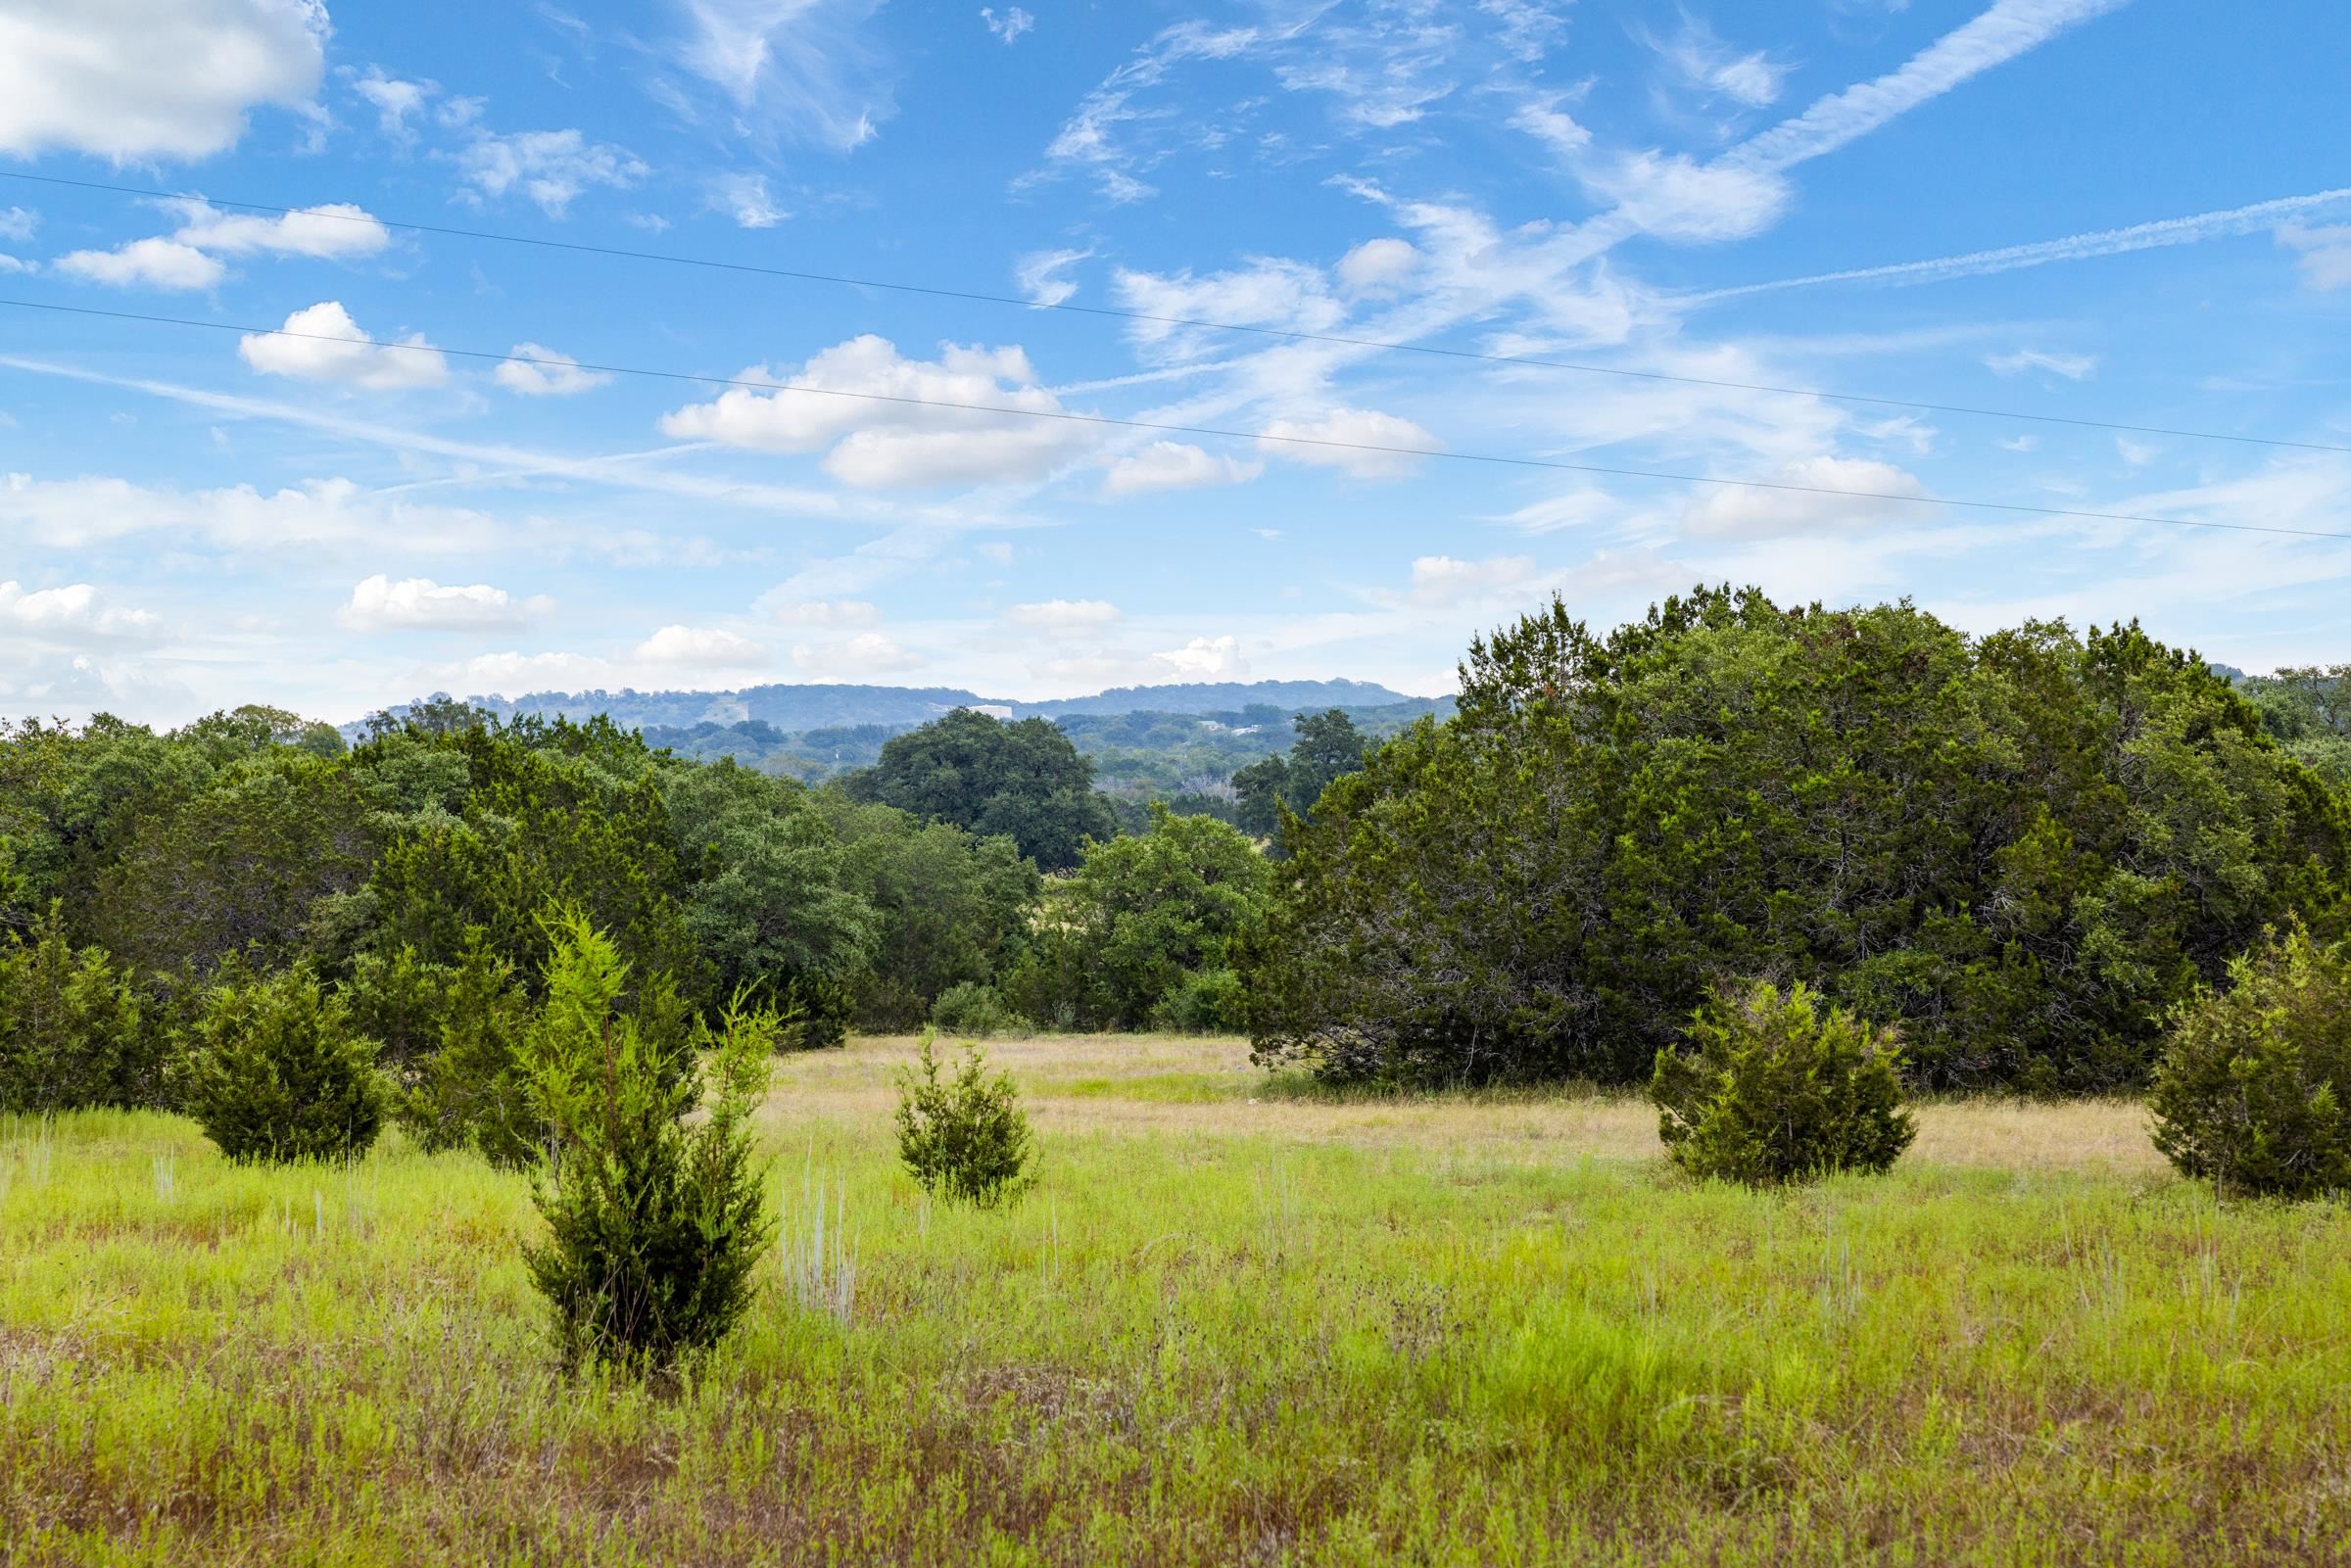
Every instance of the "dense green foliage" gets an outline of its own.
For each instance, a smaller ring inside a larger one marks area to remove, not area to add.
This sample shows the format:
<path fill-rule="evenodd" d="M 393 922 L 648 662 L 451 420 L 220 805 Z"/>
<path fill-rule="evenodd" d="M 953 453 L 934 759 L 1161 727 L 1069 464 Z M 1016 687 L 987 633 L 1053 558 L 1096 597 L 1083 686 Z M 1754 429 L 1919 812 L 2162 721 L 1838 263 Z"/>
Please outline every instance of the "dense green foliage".
<path fill-rule="evenodd" d="M 837 1044 L 850 1021 L 907 1028 L 955 985 L 993 985 L 1027 942 L 1040 877 L 1015 844 L 736 766 L 682 762 L 602 721 L 498 720 L 462 703 L 439 700 L 376 722 L 348 753 L 332 732 L 269 709 L 238 709 L 163 736 L 103 717 L 77 730 L 27 722 L 0 733 L 0 995 L 24 997 L 0 1022 L 0 1096 L 27 1108 L 164 1103 L 163 1062 L 188 1041 L 216 979 L 308 967 L 341 997 L 391 1079 L 393 1115 L 428 1147 L 470 1145 L 505 1164 L 528 1160 L 540 1136 L 516 1055 L 549 955 L 544 910 L 576 907 L 611 938 L 634 977 L 629 1009 L 647 1032 L 677 1048 L 738 993 L 792 1015 L 788 1045 Z"/>
<path fill-rule="evenodd" d="M 937 721 L 886 742 L 877 765 L 844 781 L 852 799 L 894 806 L 926 821 L 950 824 L 983 836 L 1006 834 L 1040 868 L 1050 872 L 1076 866 L 1085 840 L 1111 838 L 1117 828 L 1109 806 L 1092 789 L 1092 766 L 1050 722 L 1036 718 L 1005 723 L 969 709 L 960 709 Z"/>
<path fill-rule="evenodd" d="M 850 977 L 858 1021 L 871 1027 L 907 1028 L 918 1025 L 936 1000 L 956 987 L 993 982 L 1028 942 L 1030 917 L 1038 897 L 1040 875 L 1009 836 L 979 837 L 943 824 L 923 824 L 893 807 L 856 804 L 830 790 L 819 798 L 819 806 L 840 842 L 843 884 L 875 912 L 874 941 L 864 967 Z"/>
<path fill-rule="evenodd" d="M 1743 991 L 1727 990 L 1699 1007 L 1689 1028 L 1686 1049 L 1659 1052 L 1649 1091 L 1660 1114 L 1659 1133 L 1672 1163 L 1694 1175 L 1761 1185 L 1809 1180 L 1842 1171 L 1884 1172 L 1915 1138 L 1915 1121 L 1901 1107 L 1900 1051 L 1890 1030 L 1874 1027 L 1842 1009 L 1827 1008 L 1800 982 L 1783 995 L 1775 985 L 1759 983 Z"/>
<path fill-rule="evenodd" d="M 1204 1016 L 1202 998 L 1237 1000 L 1238 985 L 1228 977 L 1237 949 L 1264 922 L 1271 891 L 1270 867 L 1240 832 L 1211 818 L 1177 816 L 1157 808 L 1149 832 L 1088 846 L 1079 870 L 1049 886 L 1035 935 L 1003 985 L 1016 1012 L 1059 1027 L 1138 1028 L 1158 1022 L 1169 1026 L 1233 1027 L 1238 1014 Z M 1189 1009 L 1181 1019 L 1168 1018 L 1163 1010 L 1188 993 Z"/>
<path fill-rule="evenodd" d="M 1297 739 L 1288 753 L 1272 755 L 1234 774 L 1231 781 L 1238 797 L 1236 824 L 1246 832 L 1264 838 L 1279 838 L 1285 814 L 1299 818 L 1309 815 L 1330 782 L 1363 768 L 1367 739 L 1343 710 L 1333 709 L 1323 713 L 1298 716 L 1293 724 Z"/>
<path fill-rule="evenodd" d="M 143 1025 L 138 996 L 99 949 L 73 949 L 66 938 L 60 910 L 55 906 L 29 929 L 0 934 L 0 1113 L 46 1115 L 92 1107 L 126 1107 L 154 1104 L 161 1098 L 162 1043 L 153 1027 Z"/>
<path fill-rule="evenodd" d="M 352 1158 L 366 1153 L 380 1130 L 386 1099 L 368 1042 L 354 1032 L 346 1005 L 305 965 L 270 975 L 250 975 L 234 958 L 227 963 L 194 1028 L 193 1049 L 182 1064 L 180 1099 L 213 1141 L 231 1162 L 279 1164 Z"/>
<path fill-rule="evenodd" d="M 2144 1080 L 2163 1014 L 2288 911 L 2330 932 L 2343 922 L 2350 832 L 2341 798 L 2277 746 L 2251 705 L 2200 663 L 2127 627 L 2079 635 L 2049 624 L 1971 640 L 1905 604 L 1841 611 L 1775 606 L 1758 593 L 1712 590 L 1670 600 L 1603 640 L 1558 605 L 1471 647 L 1456 722 L 1410 731 L 1333 785 L 1293 838 L 1287 890 L 1250 975 L 1254 1032 L 1264 1060 L 1302 1061 L 1328 1076 L 1428 1083 L 1585 1076 L 1621 1084 L 1640 1077 L 1715 986 L 1758 974 L 1801 980 L 1873 1022 L 1899 1024 L 1914 1069 L 1929 1085 L 2098 1090 Z"/>
<path fill-rule="evenodd" d="M 932 1037 L 926 1032 L 915 1068 L 901 1069 L 895 1117 L 901 1162 L 925 1192 L 947 1201 L 989 1210 L 1017 1200 L 1034 1185 L 1035 1143 L 1009 1073 L 986 1074 L 983 1053 L 967 1045 L 964 1061 L 951 1079 L 942 1083 Z"/>
<path fill-rule="evenodd" d="M 2221 1191 L 2298 1198 L 2351 1191 L 2351 950 L 2324 948 L 2297 927 L 2231 963 L 2227 990 L 2202 989 L 2171 1015 L 2165 1053 L 2151 1094 L 2156 1146 L 2186 1175 L 2213 1180 Z"/>
<path fill-rule="evenodd" d="M 2351 663 L 2328 666 L 2280 669 L 2272 677 L 2246 678 L 2239 687 L 2261 715 L 2267 729 L 2289 754 L 2331 781 L 2338 789 L 2351 789 Z"/>
<path fill-rule="evenodd" d="M 545 1009 L 526 1038 L 524 1056 L 537 1110 L 548 1126 L 548 1153 L 536 1197 L 550 1235 L 525 1255 L 533 1279 L 553 1309 L 566 1357 L 659 1369 L 718 1343 L 749 1303 L 753 1267 L 766 1243 L 762 1168 L 753 1161 L 747 1117 L 764 1091 L 779 1020 L 772 1010 L 736 1001 L 709 1044 L 710 1094 L 689 1045 L 666 1042 L 622 1010 L 628 966 L 612 942 L 576 910 L 552 921 Z"/>
<path fill-rule="evenodd" d="M 931 1023 L 937 1030 L 967 1036 L 986 1037 L 1014 1027 L 1017 1021 L 1000 992 L 995 987 L 972 982 L 962 982 L 942 992 L 933 1007 Z"/>

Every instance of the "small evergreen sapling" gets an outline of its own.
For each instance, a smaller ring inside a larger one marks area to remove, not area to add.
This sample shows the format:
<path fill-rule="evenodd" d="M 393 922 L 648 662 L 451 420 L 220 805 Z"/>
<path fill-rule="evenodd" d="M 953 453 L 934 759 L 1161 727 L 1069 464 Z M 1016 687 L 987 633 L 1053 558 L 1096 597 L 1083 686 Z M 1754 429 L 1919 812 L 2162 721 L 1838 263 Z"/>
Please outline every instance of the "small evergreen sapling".
<path fill-rule="evenodd" d="M 372 1062 L 372 1045 L 355 1032 L 344 1004 L 306 964 L 267 977 L 254 976 L 234 956 L 222 967 L 193 1029 L 194 1047 L 185 1062 L 184 1105 L 232 1163 L 278 1163 L 358 1158 L 371 1146 L 380 1130 L 387 1095 Z"/>
<path fill-rule="evenodd" d="M 925 1193 L 986 1210 L 1017 1200 L 1035 1184 L 1033 1139 L 1014 1082 L 1007 1073 L 985 1074 L 984 1054 L 969 1046 L 963 1063 L 951 1080 L 942 1083 L 931 1030 L 924 1031 L 918 1069 L 900 1069 L 900 1100 L 895 1115 L 901 1159 Z"/>
<path fill-rule="evenodd" d="M 1693 1174 L 1759 1185 L 1805 1180 L 1841 1170 L 1882 1172 L 1893 1164 L 1915 1137 L 1914 1119 L 1903 1108 L 1897 1037 L 1839 1008 L 1821 1009 L 1817 995 L 1799 982 L 1784 997 L 1776 986 L 1760 982 L 1743 995 L 1721 993 L 1697 1011 L 1688 1029 L 1689 1052 L 1660 1051 L 1650 1087 L 1670 1160 Z"/>
<path fill-rule="evenodd" d="M 766 1088 L 781 1021 L 771 1009 L 747 1009 L 740 997 L 708 1046 L 709 1095 L 691 1047 L 618 1010 L 628 972 L 612 941 L 576 911 L 548 920 L 552 944 L 542 1014 L 525 1040 L 524 1058 L 549 1143 L 534 1197 L 551 1229 L 546 1242 L 525 1252 L 534 1281 L 552 1306 L 566 1361 L 600 1360 L 642 1370 L 659 1370 L 719 1343 L 750 1301 L 754 1265 L 766 1247 L 762 1169 L 753 1160 L 747 1119 Z"/>
<path fill-rule="evenodd" d="M 2167 1045 L 2150 1098 L 2156 1146 L 2184 1175 L 2213 1180 L 2220 1191 L 2302 1199 L 2351 1189 L 2351 951 L 2323 948 L 2299 927 L 2231 963 L 2227 990 L 2203 989 L 2170 1016 Z"/>

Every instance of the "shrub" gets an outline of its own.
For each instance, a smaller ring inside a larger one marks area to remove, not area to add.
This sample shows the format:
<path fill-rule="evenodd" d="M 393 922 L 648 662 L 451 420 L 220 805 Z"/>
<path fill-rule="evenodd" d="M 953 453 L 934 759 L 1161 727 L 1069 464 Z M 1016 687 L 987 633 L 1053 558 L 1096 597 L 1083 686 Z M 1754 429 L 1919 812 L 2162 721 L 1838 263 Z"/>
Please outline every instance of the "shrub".
<path fill-rule="evenodd" d="M 1821 1010 L 1818 997 L 1799 982 L 1784 997 L 1775 985 L 1758 983 L 1741 997 L 1724 991 L 1696 1011 L 1686 1036 L 1694 1051 L 1658 1053 L 1650 1091 L 1660 1112 L 1660 1133 L 1672 1161 L 1693 1174 L 1761 1184 L 1801 1180 L 1840 1170 L 1883 1171 L 1893 1164 L 1916 1135 L 1912 1117 L 1902 1109 L 1897 1037 L 1840 1009 Z"/>
<path fill-rule="evenodd" d="M 985 1209 L 1018 1199 L 1034 1185 L 1032 1134 L 1009 1073 L 985 1074 L 984 1054 L 971 1047 L 951 1081 L 942 1083 L 931 1034 L 927 1030 L 921 1044 L 918 1071 L 903 1069 L 899 1075 L 901 1095 L 896 1114 L 900 1154 L 907 1168 L 928 1194 Z"/>
<path fill-rule="evenodd" d="M 983 1037 L 1009 1030 L 1019 1022 L 994 987 L 974 982 L 965 982 L 950 987 L 939 995 L 932 1010 L 931 1022 L 940 1032 Z"/>
<path fill-rule="evenodd" d="M 11 933 L 0 945 L 0 1112 L 47 1114 L 91 1107 L 152 1105 L 160 1096 L 161 1047 L 157 1032 L 146 1025 L 137 996 L 98 948 L 72 949 L 65 938 L 61 912 L 55 905 L 27 933 Z"/>
<path fill-rule="evenodd" d="M 1172 1031 L 1204 1034 L 1239 1032 L 1247 1027 L 1244 987 L 1239 975 L 1233 970 L 1221 968 L 1190 974 L 1164 997 L 1153 1017 L 1155 1026 Z"/>
<path fill-rule="evenodd" d="M 595 1358 L 642 1370 L 663 1369 L 722 1339 L 750 1301 L 753 1268 L 764 1248 L 763 1170 L 753 1162 L 747 1118 L 765 1089 L 781 1022 L 771 1009 L 746 1009 L 740 993 L 712 1043 L 710 1096 L 691 1051 L 617 1010 L 628 972 L 611 939 L 575 911 L 547 921 L 552 942 L 543 1012 L 527 1037 L 524 1053 L 538 1113 L 549 1127 L 548 1154 L 534 1191 L 550 1236 L 525 1256 L 535 1283 L 552 1306 L 567 1364 Z"/>
<path fill-rule="evenodd" d="M 194 1048 L 185 1066 L 184 1105 L 226 1157 L 236 1163 L 277 1163 L 351 1158 L 363 1154 L 378 1135 L 385 1106 L 385 1092 L 371 1060 L 372 1046 L 354 1031 L 346 1006 L 305 964 L 268 977 L 255 977 L 233 956 L 217 972 L 220 977 L 196 1022 Z"/>
<path fill-rule="evenodd" d="M 2212 1179 L 2220 1190 L 2299 1198 L 2351 1188 L 2351 952 L 2323 948 L 2297 927 L 2231 963 L 2227 990 L 2203 989 L 2169 1015 L 2168 1041 L 2151 1097 L 2156 1147 L 2185 1175 Z"/>
<path fill-rule="evenodd" d="M 511 1168 L 527 1165 L 546 1137 L 546 1125 L 537 1109 L 521 1052 L 532 1015 L 509 964 L 481 941 L 477 930 L 456 967 L 447 973 L 434 1003 L 433 1049 L 411 1060 L 395 1114 L 404 1127 L 428 1151 L 473 1146 L 495 1165 Z"/>

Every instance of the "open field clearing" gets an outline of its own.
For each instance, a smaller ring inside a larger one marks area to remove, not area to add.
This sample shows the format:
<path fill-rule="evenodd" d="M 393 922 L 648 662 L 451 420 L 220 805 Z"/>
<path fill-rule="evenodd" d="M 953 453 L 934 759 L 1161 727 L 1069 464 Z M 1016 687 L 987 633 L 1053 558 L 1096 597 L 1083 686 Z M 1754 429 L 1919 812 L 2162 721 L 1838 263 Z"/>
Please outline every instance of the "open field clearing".
<path fill-rule="evenodd" d="M 910 1044 L 883 1039 L 781 1063 L 763 1121 L 797 1265 L 770 1265 L 760 1304 L 709 1365 L 675 1388 L 560 1377 L 516 1245 L 537 1227 L 524 1179 L 389 1138 L 353 1170 L 232 1168 L 183 1119 L 88 1112 L 0 1134 L 0 1540 L 11 1562 L 2351 1562 L 2351 1217 L 2340 1205 L 2227 1206 L 2163 1169 L 2131 1104 L 1927 1104 L 1918 1144 L 1893 1175 L 1768 1194 L 1685 1182 L 1656 1158 L 1653 1115 L 1635 1101 L 1573 1096 L 1338 1101 L 1267 1079 L 1234 1042 L 1149 1038 L 1001 1040 L 991 1051 L 1025 1085 L 1044 1148 L 1041 1188 L 1003 1214 L 928 1207 L 892 1163 L 889 1074 Z"/>

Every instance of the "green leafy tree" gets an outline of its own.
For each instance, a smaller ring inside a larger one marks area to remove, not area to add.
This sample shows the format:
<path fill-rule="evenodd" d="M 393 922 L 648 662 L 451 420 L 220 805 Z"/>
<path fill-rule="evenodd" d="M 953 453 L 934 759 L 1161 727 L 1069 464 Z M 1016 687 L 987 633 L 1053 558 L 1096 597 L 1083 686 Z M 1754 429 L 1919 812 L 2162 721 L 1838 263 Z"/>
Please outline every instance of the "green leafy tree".
<path fill-rule="evenodd" d="M 370 1148 L 380 1129 L 387 1095 L 372 1063 L 372 1046 L 352 1029 L 347 1008 L 306 964 L 268 975 L 256 975 L 234 958 L 222 965 L 194 1030 L 193 1048 L 184 1065 L 183 1104 L 231 1162 L 280 1164 L 358 1157 Z"/>
<path fill-rule="evenodd" d="M 1800 983 L 1786 992 L 1762 982 L 1742 993 L 1725 993 L 1698 1009 L 1690 1026 L 1686 1050 L 1659 1052 L 1649 1092 L 1660 1111 L 1660 1134 L 1670 1160 L 1692 1174 L 1762 1185 L 1805 1180 L 1840 1171 L 1882 1172 L 1893 1164 L 1915 1137 L 1914 1119 L 1902 1107 L 1899 1046 L 1891 1031 L 1873 1027 L 1843 1009 L 1827 1008 Z"/>
<path fill-rule="evenodd" d="M 164 1042 L 142 1019 L 138 994 L 99 949 L 74 949 L 66 937 L 60 907 L 55 904 L 29 930 L 0 935 L 0 1112 L 45 1115 L 93 1107 L 129 1107 L 158 1104 L 161 1098 Z"/>
<path fill-rule="evenodd" d="M 1078 871 L 1052 886 L 1030 952 L 1007 979 L 1006 989 L 1017 1010 L 1035 1019 L 1098 1027 L 1140 1028 L 1157 1021 L 1163 1005 L 1196 974 L 1230 971 L 1238 948 L 1263 921 L 1271 893 L 1271 869 L 1243 833 L 1211 818 L 1173 816 L 1164 806 L 1155 808 L 1150 832 L 1091 845 Z"/>
<path fill-rule="evenodd" d="M 689 879 L 685 922 L 721 994 L 743 992 L 774 1000 L 790 997 L 828 1015 L 845 1012 L 847 983 L 869 968 L 879 925 L 874 907 L 846 881 L 845 856 L 837 832 L 798 784 L 742 769 L 728 758 L 711 765 L 676 771 L 666 781 L 664 793 Z M 838 993 L 844 998 L 836 1005 L 817 1007 Z"/>
<path fill-rule="evenodd" d="M 1279 840 L 1284 815 L 1307 817 L 1333 780 L 1363 768 L 1367 742 L 1345 711 L 1334 708 L 1319 714 L 1299 714 L 1294 721 L 1295 742 L 1288 754 L 1271 756 L 1232 774 L 1231 784 L 1238 796 L 1237 825 L 1252 836 Z"/>
<path fill-rule="evenodd" d="M 408 1058 L 394 1113 L 400 1122 L 424 1149 L 437 1150 L 472 1146 L 494 1164 L 513 1169 L 530 1164 L 549 1134 L 539 1114 L 523 1057 L 523 1044 L 533 1020 L 528 1000 L 510 963 L 491 951 L 476 932 L 457 963 L 441 975 L 430 1004 L 435 1022 L 429 1048 Z"/>
<path fill-rule="evenodd" d="M 1669 600 L 1603 639 L 1559 604 L 1471 646 L 1454 724 L 1406 732 L 1331 786 L 1290 839 L 1295 856 L 1266 940 L 1252 947 L 1252 1033 L 1265 1060 L 1301 1062 L 1332 1077 L 1440 1082 L 1580 1077 L 1634 1082 L 1715 987 L 1758 973 L 1800 980 L 1877 1022 L 1899 1023 L 1914 1068 L 1929 1085 L 2111 1090 L 2145 1080 L 2158 1017 L 2288 909 L 2331 929 L 2343 922 L 2350 831 L 2341 802 L 2263 733 L 2258 714 L 2200 661 L 2124 626 L 2083 635 L 2039 624 L 1973 641 L 1905 604 L 1829 611 L 1722 588 Z"/>
<path fill-rule="evenodd" d="M 2351 951 L 2323 947 L 2297 927 L 2231 963 L 2227 988 L 2203 988 L 2169 1015 L 2165 1053 L 2150 1097 L 2156 1146 L 2183 1174 L 2214 1181 L 2221 1192 L 2301 1198 L 2351 1191 Z"/>
<path fill-rule="evenodd" d="M 855 804 L 836 790 L 826 790 L 817 799 L 842 842 L 841 872 L 844 881 L 874 912 L 874 942 L 865 970 L 854 978 L 857 1015 L 866 1026 L 902 1029 L 918 1025 L 943 994 L 956 986 L 990 986 L 1003 975 L 1027 944 L 1039 894 L 1040 875 L 1008 836 L 981 838 L 946 824 L 926 824 L 894 807 Z"/>
<path fill-rule="evenodd" d="M 688 882 L 661 787 L 659 762 L 638 738 L 600 719 L 588 725 L 528 721 L 390 733 L 354 749 L 351 765 L 382 812 L 390 799 L 421 799 L 412 814 L 390 817 L 390 837 L 366 889 L 374 914 L 371 942 L 382 953 L 410 947 L 428 964 L 455 965 L 477 927 L 491 951 L 528 978 L 544 974 L 550 941 L 539 916 L 551 903 L 575 905 L 612 938 L 637 974 L 681 976 L 690 1000 L 705 994 L 708 982 L 685 911 Z M 462 793 L 455 799 L 455 768 L 424 766 L 419 754 L 438 754 L 463 767 Z"/>
<path fill-rule="evenodd" d="M 983 837 L 1006 834 L 1044 871 L 1059 871 L 1077 865 L 1085 841 L 1111 838 L 1117 830 L 1112 809 L 1093 789 L 1092 765 L 1058 728 L 1039 717 L 1006 723 L 969 709 L 959 709 L 935 722 L 887 741 L 877 764 L 842 781 L 852 800 L 895 806 L 925 820 L 957 826 Z"/>
<path fill-rule="evenodd" d="M 142 970 L 210 973 L 232 953 L 270 969 L 341 944 L 328 939 L 342 907 L 368 879 L 379 842 L 372 812 L 342 765 L 296 749 L 271 749 L 226 763 L 205 788 L 174 808 L 161 806 L 130 831 L 116 859 L 100 876 L 87 919 L 93 934 L 117 957 Z"/>
<path fill-rule="evenodd" d="M 749 1303 L 757 1260 L 768 1244 L 762 1200 L 763 1170 L 752 1155 L 748 1117 L 766 1088 L 779 1022 L 773 1010 L 736 1005 L 711 1043 L 708 1085 L 687 1048 L 660 1042 L 621 1010 L 628 969 L 615 943 L 576 911 L 552 918 L 544 1005 L 525 1051 L 539 1116 L 548 1129 L 548 1160 L 534 1192 L 550 1234 L 525 1254 L 534 1281 L 553 1308 L 566 1360 L 599 1359 L 645 1370 L 669 1366 L 722 1339 Z"/>

